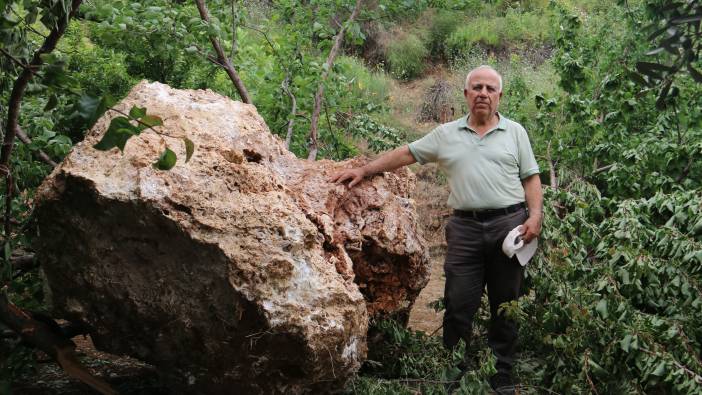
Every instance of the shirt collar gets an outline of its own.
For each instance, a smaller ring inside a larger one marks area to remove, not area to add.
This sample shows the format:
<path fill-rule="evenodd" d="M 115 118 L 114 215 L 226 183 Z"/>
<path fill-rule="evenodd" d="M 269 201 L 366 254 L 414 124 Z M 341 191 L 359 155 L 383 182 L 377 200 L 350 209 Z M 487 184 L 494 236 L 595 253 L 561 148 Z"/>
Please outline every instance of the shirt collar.
<path fill-rule="evenodd" d="M 507 121 L 505 117 L 500 113 L 498 112 L 497 114 L 499 118 L 498 124 L 494 127 L 496 128 L 491 129 L 491 131 L 496 130 L 506 130 L 507 126 Z M 468 116 L 462 117 L 459 121 L 458 128 L 460 129 L 471 130 L 468 125 L 468 121 L 470 114 L 466 115 Z"/>

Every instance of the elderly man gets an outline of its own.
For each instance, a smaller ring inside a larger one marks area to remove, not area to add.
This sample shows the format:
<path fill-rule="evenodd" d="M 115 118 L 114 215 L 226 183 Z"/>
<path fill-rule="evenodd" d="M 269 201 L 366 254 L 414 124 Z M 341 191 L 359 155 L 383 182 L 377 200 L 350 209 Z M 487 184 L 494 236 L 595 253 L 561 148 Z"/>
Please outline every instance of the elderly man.
<path fill-rule="evenodd" d="M 511 371 L 515 360 L 517 327 L 498 310 L 500 304 L 518 299 L 523 278 L 523 268 L 515 258 L 509 258 L 502 252 L 501 245 L 507 234 L 518 225 L 522 225 L 522 238 L 528 243 L 540 233 L 542 216 L 542 194 L 538 167 L 525 129 L 519 124 L 506 118 L 497 111 L 502 93 L 502 77 L 490 66 L 479 66 L 467 75 L 464 93 L 470 112 L 468 116 L 439 126 L 419 140 L 389 152 L 362 167 L 346 170 L 334 175 L 331 181 L 342 182 L 348 181 L 351 188 L 367 176 L 414 163 L 437 162 L 447 173 L 450 190 L 448 205 L 455 210 L 446 227 L 448 249 L 444 266 L 446 280 L 443 337 L 445 347 L 454 348 L 461 338 L 469 345 L 473 318 L 480 304 L 483 291 L 486 285 L 490 305 L 491 319 L 488 335 L 488 342 L 496 357 L 498 373 L 490 379 L 491 386 L 499 393 L 515 393 Z M 465 372 L 472 358 L 468 355 L 461 367 Z"/>

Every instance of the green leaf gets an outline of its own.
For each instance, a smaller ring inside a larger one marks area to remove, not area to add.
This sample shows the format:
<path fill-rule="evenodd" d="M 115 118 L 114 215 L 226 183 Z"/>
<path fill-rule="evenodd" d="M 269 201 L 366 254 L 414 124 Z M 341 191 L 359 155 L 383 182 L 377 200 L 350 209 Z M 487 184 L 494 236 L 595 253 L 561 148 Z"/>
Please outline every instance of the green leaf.
<path fill-rule="evenodd" d="M 626 337 L 620 341 L 620 345 L 623 351 L 628 352 L 629 352 L 632 338 L 632 336 L 628 334 L 628 335 L 624 336 Z"/>
<path fill-rule="evenodd" d="M 674 68 L 657 63 L 647 62 L 636 62 L 636 69 L 641 73 L 656 78 L 661 78 L 661 73 L 666 72 L 672 72 Z"/>
<path fill-rule="evenodd" d="M 129 116 L 134 119 L 138 119 L 144 117 L 146 114 L 146 108 L 141 108 L 135 105 L 131 108 L 129 112 Z"/>
<path fill-rule="evenodd" d="M 114 104 L 114 99 L 107 95 L 101 97 L 97 97 L 88 95 L 82 95 L 76 104 L 75 109 L 75 114 L 79 117 L 85 120 L 86 128 L 92 127 L 99 117 L 109 108 Z"/>
<path fill-rule="evenodd" d="M 175 166 L 177 158 L 175 153 L 167 147 L 160 156 L 158 161 L 153 164 L 154 167 L 160 170 L 170 170 Z"/>
<path fill-rule="evenodd" d="M 700 217 L 698 221 L 696 223 L 692 228 L 692 232 L 693 234 L 702 233 L 702 217 Z"/>
<path fill-rule="evenodd" d="M 131 124 L 128 118 L 119 116 L 119 117 L 113 118 L 108 129 L 98 143 L 93 146 L 93 148 L 104 151 L 110 150 L 111 148 L 118 147 L 122 152 L 128 139 L 137 134 L 136 128 Z"/>
<path fill-rule="evenodd" d="M 660 377 L 664 375 L 666 370 L 666 366 L 665 361 L 661 361 L 657 366 L 653 372 L 651 373 L 652 375 Z"/>
<path fill-rule="evenodd" d="M 138 120 L 143 124 L 148 126 L 146 127 L 154 127 L 163 125 L 163 122 L 161 118 L 157 116 L 153 115 L 144 115 Z"/>
<path fill-rule="evenodd" d="M 608 318 L 607 301 L 606 299 L 601 299 L 598 303 L 596 307 L 596 311 L 605 319 L 607 319 Z"/>
<path fill-rule="evenodd" d="M 185 162 L 187 163 L 191 158 L 194 152 L 195 146 L 193 142 L 188 138 L 184 136 L 183 140 L 185 144 L 186 150 L 186 157 Z"/>
<path fill-rule="evenodd" d="M 631 79 L 631 80 L 640 85 L 648 85 L 648 83 L 641 74 L 633 71 L 632 71 L 628 73 L 628 74 Z"/>

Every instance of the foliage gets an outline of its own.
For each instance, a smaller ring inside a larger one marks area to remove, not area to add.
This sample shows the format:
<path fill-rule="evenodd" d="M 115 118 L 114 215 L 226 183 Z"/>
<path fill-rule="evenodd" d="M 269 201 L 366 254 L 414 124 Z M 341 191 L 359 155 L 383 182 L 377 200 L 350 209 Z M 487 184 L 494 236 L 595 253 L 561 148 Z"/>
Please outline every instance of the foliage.
<path fill-rule="evenodd" d="M 361 369 L 362 376 L 348 384 L 346 390 L 351 393 L 380 394 L 414 393 L 418 391 L 424 394 L 444 394 L 446 386 L 454 384 L 457 392 L 463 394 L 484 393 L 490 388 L 486 380 L 495 370 L 495 358 L 489 351 L 482 351 L 479 355 L 479 369 L 461 376 L 456 365 L 461 361 L 464 351 L 463 343 L 453 351 L 445 350 L 439 337 L 429 337 L 421 331 L 410 331 L 391 319 L 371 323 L 369 334 L 370 343 L 368 359 Z M 370 380 L 364 377 L 370 375 L 380 379 Z"/>
<path fill-rule="evenodd" d="M 645 29 L 651 32 L 647 39 L 658 47 L 645 54 L 651 56 L 657 56 L 657 61 L 641 61 L 637 63 L 637 70 L 646 76 L 646 80 L 640 75 L 636 75 L 637 79 L 645 85 L 655 82 L 661 85 L 657 102 L 659 108 L 665 106 L 665 99 L 669 94 L 674 95 L 675 86 L 673 84 L 676 74 L 685 70 L 690 77 L 698 83 L 702 83 L 702 63 L 699 56 L 702 46 L 702 33 L 699 29 L 702 25 L 702 2 L 695 0 L 691 0 L 680 2 L 657 1 L 646 1 L 648 15 L 654 20 Z"/>
<path fill-rule="evenodd" d="M 415 34 L 410 33 L 400 40 L 391 42 L 388 49 L 388 60 L 390 73 L 397 78 L 405 80 L 409 80 L 418 76 L 424 69 L 424 61 L 429 53 L 422 40 Z"/>
<path fill-rule="evenodd" d="M 564 393 L 585 393 L 594 388 L 603 393 L 657 392 L 670 390 L 674 393 L 700 393 L 699 372 L 702 367 L 697 352 L 702 341 L 699 318 L 702 308 L 699 286 L 701 262 L 695 257 L 702 254 L 702 238 L 693 232 L 694 224 L 702 219 L 699 205 L 691 203 L 700 199 L 699 192 L 655 196 L 649 199 L 626 200 L 619 203 L 600 197 L 594 186 L 576 180 L 569 191 L 547 190 L 547 207 L 555 208 L 547 215 L 542 242 L 546 245 L 540 258 L 530 265 L 528 283 L 533 292 L 507 308 L 507 312 L 521 321 L 520 337 L 532 363 L 528 376 L 533 383 Z M 603 219 L 603 207 L 611 210 L 612 216 Z M 565 207 L 562 215 L 556 207 Z"/>
<path fill-rule="evenodd" d="M 544 15 L 536 13 L 524 13 L 509 11 L 503 16 L 474 18 L 466 22 L 447 37 L 445 47 L 445 55 L 448 59 L 464 57 L 470 49 L 477 45 L 485 46 L 494 50 L 504 49 L 513 46 L 517 47 L 540 46 L 550 42 L 552 38 L 549 24 L 544 23 Z"/>
<path fill-rule="evenodd" d="M 449 36 L 457 29 L 463 18 L 457 13 L 445 11 L 441 11 L 433 18 L 429 33 L 429 51 L 433 58 L 440 59 L 445 56 L 445 43 Z"/>
<path fill-rule="evenodd" d="M 350 123 L 349 128 L 350 133 L 355 137 L 359 137 L 366 140 L 370 149 L 376 153 L 387 151 L 395 148 L 400 145 L 403 140 L 400 132 L 396 129 L 385 126 L 375 121 L 365 113 L 354 117 Z"/>

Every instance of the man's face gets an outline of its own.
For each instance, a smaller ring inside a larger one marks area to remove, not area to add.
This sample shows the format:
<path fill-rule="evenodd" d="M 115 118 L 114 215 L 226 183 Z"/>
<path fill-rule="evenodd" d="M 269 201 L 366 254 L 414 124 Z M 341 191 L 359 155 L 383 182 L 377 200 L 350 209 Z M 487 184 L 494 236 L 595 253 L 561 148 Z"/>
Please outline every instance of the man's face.
<path fill-rule="evenodd" d="M 473 72 L 469 81 L 468 86 L 463 92 L 472 115 L 480 118 L 489 116 L 497 111 L 502 93 L 499 86 L 499 77 L 493 70 L 487 69 L 480 69 Z"/>

